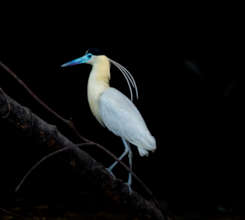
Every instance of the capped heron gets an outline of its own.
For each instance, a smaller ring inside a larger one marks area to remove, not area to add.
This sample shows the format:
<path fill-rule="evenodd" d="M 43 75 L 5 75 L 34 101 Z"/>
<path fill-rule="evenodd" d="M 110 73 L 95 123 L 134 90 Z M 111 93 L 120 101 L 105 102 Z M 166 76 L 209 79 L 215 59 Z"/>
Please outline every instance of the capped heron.
<path fill-rule="evenodd" d="M 132 171 L 132 152 L 130 147 L 130 143 L 136 146 L 141 157 L 142 156 L 148 156 L 149 151 L 154 151 L 156 148 L 156 141 L 149 131 L 141 114 L 133 103 L 133 97 L 132 86 L 135 90 L 136 96 L 138 99 L 138 90 L 134 79 L 130 72 L 124 67 L 115 61 L 106 56 L 97 49 L 89 49 L 84 56 L 73 60 L 62 65 L 62 67 L 71 66 L 84 63 L 93 65 L 89 76 L 87 88 L 87 95 L 90 108 L 94 116 L 102 126 L 106 127 L 113 133 L 121 138 L 125 149 L 124 151 L 118 159 L 121 160 L 128 154 L 130 168 Z M 131 100 L 122 93 L 116 89 L 111 87 L 109 83 L 110 79 L 110 66 L 111 64 L 115 65 L 121 72 L 125 78 L 130 91 Z M 129 171 L 128 180 L 128 186 L 131 191 L 132 176 Z M 119 163 L 116 160 L 108 169 L 112 174 L 112 169 Z"/>

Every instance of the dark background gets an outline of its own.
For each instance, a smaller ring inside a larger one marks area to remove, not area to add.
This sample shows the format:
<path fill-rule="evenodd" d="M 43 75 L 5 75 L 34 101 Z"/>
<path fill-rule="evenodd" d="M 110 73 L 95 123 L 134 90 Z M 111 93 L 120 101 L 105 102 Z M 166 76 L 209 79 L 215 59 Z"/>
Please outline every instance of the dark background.
<path fill-rule="evenodd" d="M 176 6 L 143 4 L 137 10 L 126 6 L 122 10 L 112 9 L 107 12 L 98 6 L 96 11 L 91 7 L 79 7 L 75 5 L 62 10 L 57 6 L 32 5 L 30 9 L 22 10 L 18 6 L 2 8 L 3 11 L 7 10 L 2 19 L 1 34 L 1 60 L 13 70 L 22 79 L 49 105 L 66 118 L 72 117 L 80 132 L 85 136 L 102 144 L 118 155 L 124 150 L 119 138 L 99 125 L 92 115 L 87 103 L 86 91 L 90 65 L 82 65 L 62 69 L 59 65 L 83 55 L 88 48 L 95 47 L 104 50 L 106 55 L 124 65 L 133 75 L 138 85 L 140 99 L 135 102 L 150 130 L 157 140 L 158 150 L 147 158 L 140 158 L 137 152 L 134 148 L 134 170 L 145 182 L 159 199 L 167 201 L 171 210 L 178 212 L 196 211 L 205 213 L 219 211 L 218 207 L 225 207 L 225 212 L 244 213 L 244 156 L 243 152 L 244 142 L 243 136 L 244 128 L 244 81 L 243 77 L 244 69 L 242 31 L 242 16 L 238 6 L 234 8 L 228 5 L 180 5 Z M 27 140 L 19 135 L 1 120 L 0 125 L 0 161 L 1 183 L 0 188 L 1 204 L 13 196 L 13 189 L 24 174 L 40 157 L 48 153 L 40 147 L 33 147 L 33 140 Z M 76 202 L 79 185 L 67 166 L 57 159 L 53 158 L 37 170 L 28 180 L 20 192 L 21 198 L 29 197 L 30 201 L 42 199 L 46 201 L 68 197 Z M 0 86 L 12 97 L 52 124 L 56 124 L 61 131 L 69 136 L 69 130 L 37 104 L 5 71 L 0 69 Z M 111 86 L 116 87 L 128 95 L 127 85 L 120 72 L 113 67 L 111 71 Z M 98 149 L 88 150 L 96 159 L 107 166 L 113 161 Z M 116 173 L 126 179 L 123 169 L 117 168 Z"/>

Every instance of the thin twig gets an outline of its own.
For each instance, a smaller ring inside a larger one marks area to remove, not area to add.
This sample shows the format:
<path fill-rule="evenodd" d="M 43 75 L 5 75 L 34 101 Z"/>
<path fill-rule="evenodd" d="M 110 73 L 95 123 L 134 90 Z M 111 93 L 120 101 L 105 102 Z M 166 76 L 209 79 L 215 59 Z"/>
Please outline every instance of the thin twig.
<path fill-rule="evenodd" d="M 34 170 L 42 163 L 48 159 L 54 156 L 55 155 L 56 155 L 69 149 L 70 149 L 68 146 L 67 148 L 63 148 L 49 154 L 45 156 L 40 160 L 33 165 L 24 176 L 21 180 L 19 184 L 17 186 L 15 190 L 15 192 L 18 192 L 20 188 L 23 184 L 25 181 Z"/>
<path fill-rule="evenodd" d="M 19 84 L 23 86 L 28 93 L 41 105 L 47 110 L 52 113 L 55 117 L 67 124 L 69 123 L 69 121 L 65 119 L 61 116 L 55 111 L 51 108 L 45 103 L 30 89 L 16 74 L 8 67 L 2 62 L 0 60 L 0 66 L 7 71 L 10 75 L 16 79 Z"/>

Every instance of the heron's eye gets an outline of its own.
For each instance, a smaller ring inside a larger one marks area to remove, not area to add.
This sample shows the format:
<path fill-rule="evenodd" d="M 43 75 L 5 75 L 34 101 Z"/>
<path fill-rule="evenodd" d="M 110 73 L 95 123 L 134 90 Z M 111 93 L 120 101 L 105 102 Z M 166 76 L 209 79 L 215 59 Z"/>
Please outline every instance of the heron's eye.
<path fill-rule="evenodd" d="M 92 56 L 92 54 L 87 54 L 87 58 L 88 56 L 89 60 Z"/>

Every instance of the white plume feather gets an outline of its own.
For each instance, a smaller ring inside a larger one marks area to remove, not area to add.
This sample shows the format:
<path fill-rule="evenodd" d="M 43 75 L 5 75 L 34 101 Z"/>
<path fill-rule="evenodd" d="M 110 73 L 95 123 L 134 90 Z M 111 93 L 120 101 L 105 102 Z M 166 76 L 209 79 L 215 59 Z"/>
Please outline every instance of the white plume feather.
<path fill-rule="evenodd" d="M 123 75 L 127 82 L 129 88 L 130 94 L 130 98 L 132 102 L 133 100 L 133 96 L 132 87 L 134 88 L 137 100 L 139 98 L 138 93 L 138 91 L 136 83 L 131 73 L 123 66 L 117 62 L 111 59 L 109 59 L 111 63 L 117 67 Z"/>

